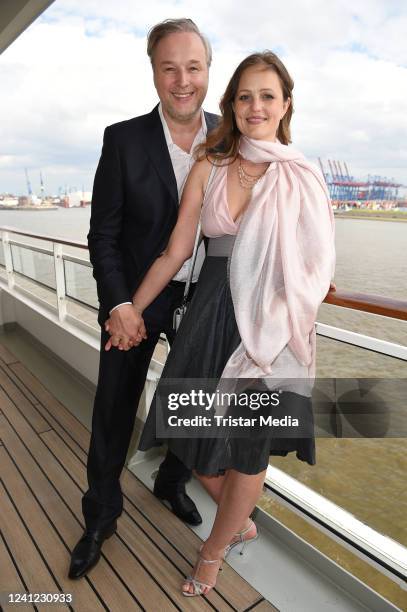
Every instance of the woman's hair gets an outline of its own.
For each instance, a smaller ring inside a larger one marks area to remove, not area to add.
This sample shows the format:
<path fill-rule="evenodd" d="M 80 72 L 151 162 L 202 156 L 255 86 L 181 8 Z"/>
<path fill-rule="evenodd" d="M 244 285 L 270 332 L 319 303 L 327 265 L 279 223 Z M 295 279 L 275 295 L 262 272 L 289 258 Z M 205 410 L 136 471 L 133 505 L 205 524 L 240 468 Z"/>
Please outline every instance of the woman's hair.
<path fill-rule="evenodd" d="M 254 66 L 262 66 L 275 72 L 279 78 L 282 88 L 284 102 L 290 97 L 290 104 L 284 116 L 280 122 L 277 132 L 277 137 L 282 144 L 287 144 L 291 143 L 290 123 L 293 111 L 293 99 L 292 92 L 294 83 L 283 63 L 273 52 L 267 50 L 260 53 L 254 53 L 243 60 L 236 69 L 221 99 L 220 105 L 221 117 L 218 127 L 211 132 L 204 143 L 197 147 L 195 154 L 199 161 L 210 156 L 216 160 L 222 161 L 229 157 L 233 162 L 238 154 L 239 141 L 241 134 L 236 123 L 233 107 L 242 74 L 248 68 Z"/>

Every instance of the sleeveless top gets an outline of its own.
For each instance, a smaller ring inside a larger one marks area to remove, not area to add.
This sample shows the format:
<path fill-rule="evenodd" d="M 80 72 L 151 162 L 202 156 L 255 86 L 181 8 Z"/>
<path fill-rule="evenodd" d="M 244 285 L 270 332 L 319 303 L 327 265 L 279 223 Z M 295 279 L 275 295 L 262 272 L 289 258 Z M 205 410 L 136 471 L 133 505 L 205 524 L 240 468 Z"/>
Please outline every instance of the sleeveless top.
<path fill-rule="evenodd" d="M 236 221 L 232 220 L 227 200 L 227 175 L 228 165 L 225 164 L 216 168 L 212 176 L 211 182 L 208 186 L 207 191 L 201 213 L 201 228 L 204 235 L 210 238 L 216 238 L 225 235 L 236 235 L 239 227 L 242 216 L 241 213 Z"/>

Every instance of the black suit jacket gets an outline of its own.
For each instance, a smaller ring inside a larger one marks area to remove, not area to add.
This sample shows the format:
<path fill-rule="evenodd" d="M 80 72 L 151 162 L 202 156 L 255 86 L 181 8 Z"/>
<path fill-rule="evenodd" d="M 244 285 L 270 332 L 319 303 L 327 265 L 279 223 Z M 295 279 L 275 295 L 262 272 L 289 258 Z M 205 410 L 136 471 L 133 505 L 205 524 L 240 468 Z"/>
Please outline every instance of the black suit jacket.
<path fill-rule="evenodd" d="M 118 304 L 131 300 L 135 290 L 156 258 L 165 248 L 177 220 L 178 210 L 178 197 L 176 181 L 159 114 L 156 106 L 151 113 L 112 125 L 105 129 L 102 152 L 94 180 L 88 247 L 100 303 L 99 320 L 101 324 L 107 319 L 109 310 Z M 218 120 L 216 115 L 205 113 L 208 131 L 214 128 Z"/>

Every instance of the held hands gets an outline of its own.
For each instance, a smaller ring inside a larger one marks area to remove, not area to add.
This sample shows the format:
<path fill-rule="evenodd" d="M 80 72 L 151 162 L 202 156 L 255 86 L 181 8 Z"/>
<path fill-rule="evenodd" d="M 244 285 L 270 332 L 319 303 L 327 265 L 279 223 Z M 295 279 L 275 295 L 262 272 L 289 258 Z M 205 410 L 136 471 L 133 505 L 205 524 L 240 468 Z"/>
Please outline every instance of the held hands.
<path fill-rule="evenodd" d="M 147 338 L 147 335 L 143 319 L 140 312 L 133 306 L 129 304 L 121 306 L 112 312 L 110 317 L 105 323 L 105 329 L 111 336 L 105 346 L 106 352 L 113 347 L 126 351 L 130 349 L 134 346 L 138 346 L 143 340 Z"/>
<path fill-rule="evenodd" d="M 141 313 L 135 306 L 128 304 L 124 304 L 112 312 L 110 318 L 105 321 L 105 330 L 111 335 L 105 346 L 105 350 L 108 351 L 113 347 L 123 350 L 128 351 L 134 346 L 138 346 L 143 340 L 147 339 L 147 333 Z M 328 293 L 335 292 L 337 288 L 335 282 L 331 281 Z"/>

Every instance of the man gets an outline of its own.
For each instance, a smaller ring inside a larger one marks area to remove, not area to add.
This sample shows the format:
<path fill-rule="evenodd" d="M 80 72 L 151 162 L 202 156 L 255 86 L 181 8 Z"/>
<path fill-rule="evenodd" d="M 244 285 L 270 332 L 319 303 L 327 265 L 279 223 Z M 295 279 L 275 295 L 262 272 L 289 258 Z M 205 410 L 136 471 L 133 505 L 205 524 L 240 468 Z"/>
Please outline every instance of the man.
<path fill-rule="evenodd" d="M 162 331 L 172 342 L 174 335 L 172 324 L 173 311 L 181 302 L 187 275 L 187 263 L 143 314 L 147 335 L 143 341 L 135 336 L 136 312 L 132 305 L 132 296 L 152 263 L 165 248 L 177 219 L 179 199 L 188 173 L 194 162 L 192 152 L 195 146 L 205 139 L 206 131 L 216 125 L 217 117 L 201 111 L 201 106 L 206 95 L 211 52 L 209 44 L 190 19 L 175 19 L 158 24 L 149 33 L 147 50 L 152 63 L 154 82 L 161 103 L 150 113 L 106 128 L 102 152 L 94 182 L 90 231 L 88 237 L 90 255 L 97 284 L 100 305 L 99 322 L 102 328 L 99 376 L 93 414 L 92 433 L 87 466 L 89 488 L 83 498 L 82 504 L 86 530 L 73 551 L 69 573 L 69 578 L 81 578 L 99 561 L 103 541 L 114 533 L 123 507 L 123 499 L 119 480 L 126 458 L 138 405 L 153 352 Z M 193 501 L 186 495 L 185 486 L 191 472 L 173 455 L 168 452 L 155 481 L 154 492 L 156 496 L 169 502 L 175 514 L 190 524 L 199 524 L 202 520 Z M 132 340 L 134 345 L 128 352 L 114 348 L 104 350 L 110 336 L 103 327 L 110 314 L 109 329 L 114 347 Z M 196 281 L 204 256 L 202 246 L 193 272 Z"/>

